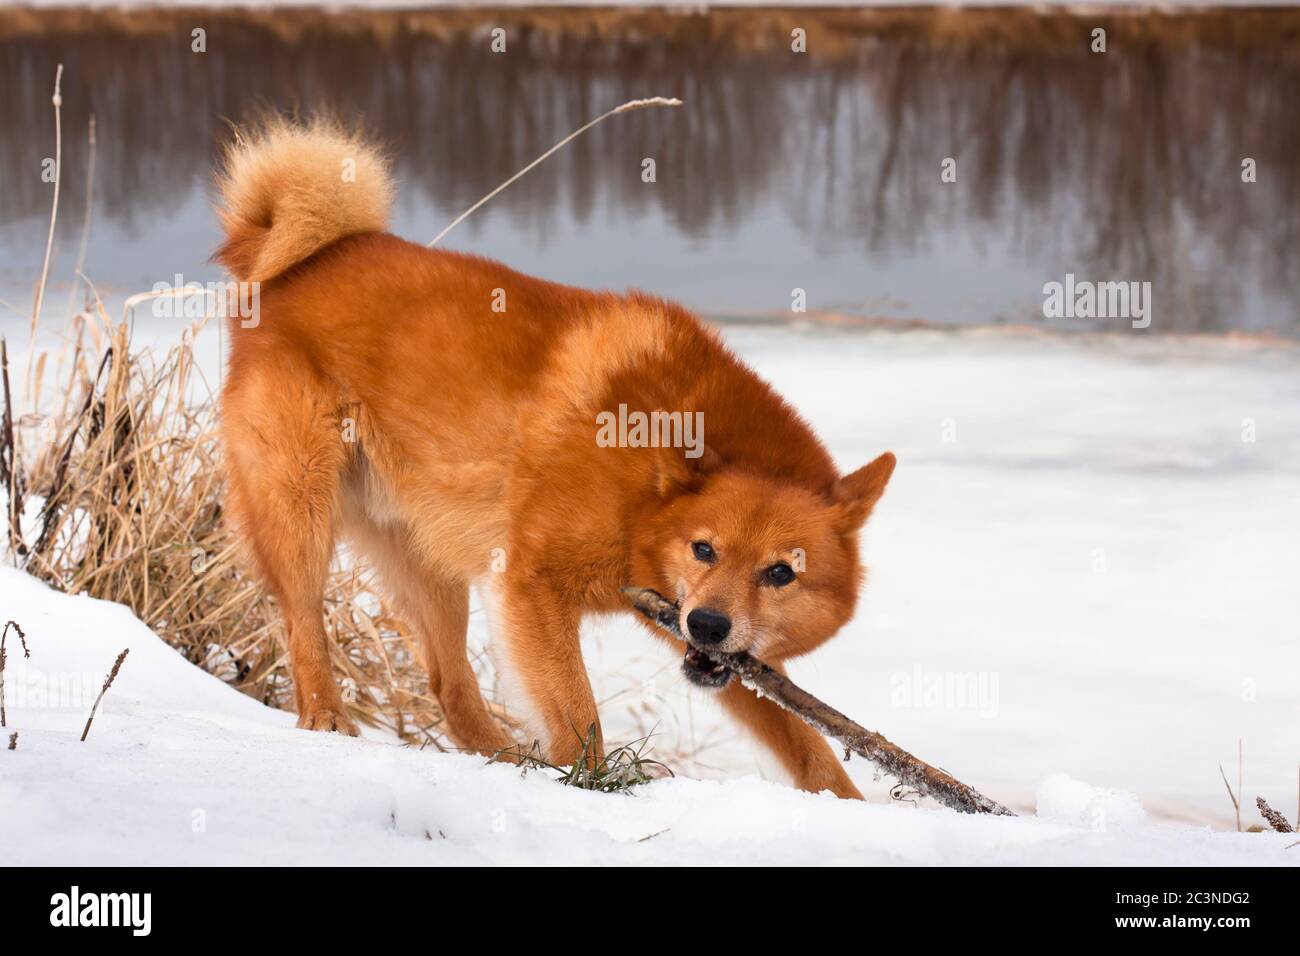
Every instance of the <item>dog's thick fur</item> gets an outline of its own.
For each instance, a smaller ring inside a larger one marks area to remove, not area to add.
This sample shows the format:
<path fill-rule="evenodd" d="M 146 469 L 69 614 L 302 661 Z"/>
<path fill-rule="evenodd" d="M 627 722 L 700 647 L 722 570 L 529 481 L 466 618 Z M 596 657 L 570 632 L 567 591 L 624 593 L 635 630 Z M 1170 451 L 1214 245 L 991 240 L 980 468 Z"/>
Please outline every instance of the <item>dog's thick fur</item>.
<path fill-rule="evenodd" d="M 842 478 L 807 424 L 691 314 L 673 303 L 639 293 L 592 292 L 530 278 L 484 258 L 424 248 L 383 232 L 392 189 L 384 158 L 369 145 L 331 125 L 274 123 L 235 141 L 220 179 L 222 223 L 228 237 L 216 256 L 238 280 L 261 283 L 258 324 L 231 320 L 231 352 L 221 408 L 231 512 L 284 616 L 291 652 L 300 727 L 356 733 L 331 672 L 320 606 L 327 567 L 341 533 L 369 560 L 421 639 L 434 691 L 458 745 L 490 754 L 511 744 L 485 707 L 466 653 L 468 587 L 480 581 L 488 595 L 498 655 L 547 758 L 568 764 L 598 716 L 577 636 L 583 614 L 627 610 L 620 587 L 648 586 L 681 600 L 683 631 L 693 610 L 704 609 L 731 622 L 722 650 L 751 650 L 772 664 L 814 649 L 850 619 L 862 577 L 856 538 L 895 467 L 891 453 Z M 800 788 L 861 797 L 826 741 L 798 719 L 732 681 L 719 695 L 724 707 L 773 750 Z M 703 412 L 707 449 L 693 459 L 680 448 L 604 447 L 596 441 L 598 415 L 624 405 L 640 411 Z M 781 562 L 794 578 L 780 587 L 767 572 Z"/>

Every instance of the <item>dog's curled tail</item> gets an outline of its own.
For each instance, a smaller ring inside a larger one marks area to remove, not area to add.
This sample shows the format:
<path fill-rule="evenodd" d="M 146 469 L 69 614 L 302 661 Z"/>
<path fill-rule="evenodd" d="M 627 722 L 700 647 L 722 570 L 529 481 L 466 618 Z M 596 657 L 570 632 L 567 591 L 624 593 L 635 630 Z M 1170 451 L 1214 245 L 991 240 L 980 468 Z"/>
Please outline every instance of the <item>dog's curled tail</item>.
<path fill-rule="evenodd" d="M 234 141 L 228 146 L 218 176 L 218 216 L 226 238 L 214 257 L 239 281 L 267 282 L 336 240 L 355 233 L 385 230 L 394 189 L 386 160 L 378 148 L 328 119 L 297 123 L 277 118 L 265 121 L 252 130 L 237 130 Z"/>

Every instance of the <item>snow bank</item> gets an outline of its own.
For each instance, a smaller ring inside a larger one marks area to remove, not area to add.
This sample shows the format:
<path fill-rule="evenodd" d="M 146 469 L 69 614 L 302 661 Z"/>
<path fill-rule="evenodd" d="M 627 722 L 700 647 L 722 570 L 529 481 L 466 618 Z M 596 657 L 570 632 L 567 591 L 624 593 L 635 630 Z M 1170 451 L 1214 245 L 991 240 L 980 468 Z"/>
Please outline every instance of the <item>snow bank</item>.
<path fill-rule="evenodd" d="M 541 776 L 465 756 L 412 749 L 380 737 L 354 739 L 295 730 L 292 715 L 266 709 L 187 663 L 120 606 L 56 593 L 14 569 L 0 567 L 0 609 L 26 627 L 32 656 L 29 662 L 10 643 L 9 729 L 19 731 L 18 749 L 0 752 L 0 846 L 6 864 L 480 864 L 484 863 L 739 864 L 1283 864 L 1300 862 L 1281 835 L 1226 833 L 1170 824 L 1108 827 L 1054 820 L 969 817 L 942 810 L 842 802 L 827 795 L 807 795 L 752 777 L 715 781 L 676 779 L 654 783 L 629 796 L 575 792 Z M 56 689 L 88 673 L 98 681 L 124 646 L 131 652 L 85 744 L 78 741 L 87 703 Z M 1048 788 L 1054 805 L 1078 804 L 1074 784 Z"/>
<path fill-rule="evenodd" d="M 1143 823 L 1146 815 L 1136 795 L 1127 792 L 1095 787 L 1064 774 L 1054 774 L 1040 783 L 1037 792 L 1037 814 L 1038 818 L 1091 826 L 1096 829 L 1131 828 Z"/>

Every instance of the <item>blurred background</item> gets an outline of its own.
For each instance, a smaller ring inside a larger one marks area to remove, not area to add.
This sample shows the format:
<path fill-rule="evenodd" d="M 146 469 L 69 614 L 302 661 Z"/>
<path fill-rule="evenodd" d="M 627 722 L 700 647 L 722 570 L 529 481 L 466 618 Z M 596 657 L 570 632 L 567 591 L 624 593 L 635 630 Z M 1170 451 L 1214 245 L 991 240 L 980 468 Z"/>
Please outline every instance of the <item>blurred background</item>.
<path fill-rule="evenodd" d="M 218 239 L 209 205 L 211 168 L 229 128 L 259 110 L 331 110 L 389 142 L 401 185 L 395 231 L 425 243 L 458 213 L 587 119 L 631 97 L 680 96 L 684 107 L 623 115 L 578 140 L 458 227 L 444 244 L 491 255 L 527 272 L 583 286 L 648 288 L 721 319 L 789 315 L 793 288 L 805 289 L 809 310 L 845 317 L 948 324 L 1043 323 L 1043 283 L 1065 277 L 1152 282 L 1158 310 L 1151 331 L 1266 331 L 1291 335 L 1300 329 L 1300 258 L 1294 253 L 1300 210 L 1300 10 L 1053 10 L 545 8 L 345 11 L 205 9 L 71 10 L 0 7 L 0 296 L 24 312 L 43 256 L 50 186 L 35 173 L 54 147 L 49 95 L 57 63 L 64 63 L 64 183 L 50 296 L 72 281 L 89 180 L 88 121 L 97 120 L 93 217 L 85 269 L 106 297 L 140 291 L 181 272 L 188 281 L 218 278 L 206 261 Z M 507 53 L 492 53 L 490 30 L 506 30 Z M 956 183 L 939 181 L 944 160 L 955 159 Z M 807 54 L 791 52 L 794 29 L 805 31 Z M 1244 158 L 1255 160 L 1257 182 L 1241 182 Z M 641 180 L 645 158 L 655 160 L 655 183 Z M 1092 51 L 1097 28 L 1106 31 L 1106 52 Z"/>

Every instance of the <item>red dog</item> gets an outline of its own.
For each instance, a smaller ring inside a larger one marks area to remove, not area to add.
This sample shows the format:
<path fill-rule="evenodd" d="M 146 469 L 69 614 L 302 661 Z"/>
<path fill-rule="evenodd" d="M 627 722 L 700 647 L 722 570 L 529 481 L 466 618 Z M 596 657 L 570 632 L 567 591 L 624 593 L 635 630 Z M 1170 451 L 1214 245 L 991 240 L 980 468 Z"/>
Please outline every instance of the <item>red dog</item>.
<path fill-rule="evenodd" d="M 230 492 L 229 506 L 286 621 L 301 728 L 357 733 L 332 677 L 322 615 L 324 578 L 340 532 L 375 565 L 395 602 L 422 637 L 433 688 L 457 744 L 491 754 L 511 743 L 488 713 L 466 655 L 468 587 L 477 580 L 492 599 L 497 643 L 529 725 L 550 761 L 570 764 L 598 716 L 579 643 L 579 621 L 585 613 L 628 610 L 619 588 L 646 585 L 681 601 L 681 627 L 699 647 L 750 651 L 772 664 L 812 651 L 851 617 L 862 580 L 857 536 L 895 468 L 892 453 L 841 477 L 823 445 L 782 399 L 684 308 L 649 295 L 585 291 L 528 277 L 484 258 L 424 248 L 384 232 L 393 190 L 384 161 L 373 148 L 328 123 L 274 123 L 231 146 L 221 181 L 223 245 L 216 256 L 239 281 L 260 283 L 259 322 L 231 322 L 232 349 L 221 414 Z M 682 669 L 696 684 L 721 685 L 722 704 L 774 751 L 801 789 L 861 797 L 828 744 L 817 732 L 688 651 Z"/>

